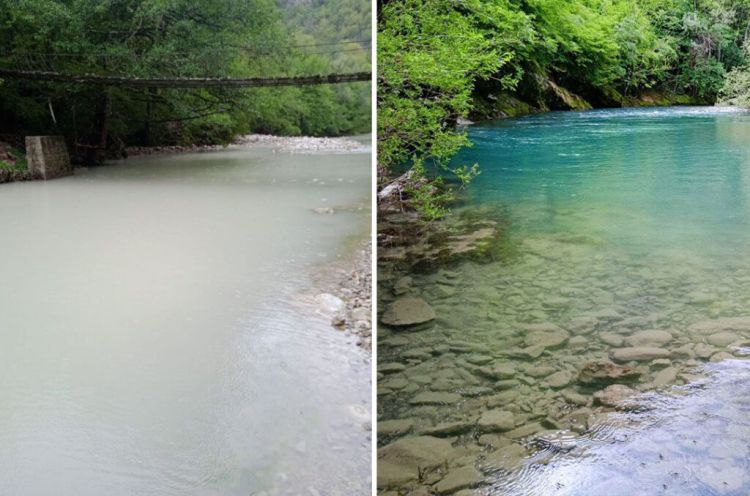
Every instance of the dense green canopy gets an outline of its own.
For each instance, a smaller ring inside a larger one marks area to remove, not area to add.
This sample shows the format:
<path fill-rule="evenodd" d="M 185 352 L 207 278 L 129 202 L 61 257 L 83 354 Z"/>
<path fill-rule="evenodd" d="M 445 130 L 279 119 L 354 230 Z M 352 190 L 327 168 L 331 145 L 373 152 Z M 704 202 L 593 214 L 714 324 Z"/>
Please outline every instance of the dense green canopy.
<path fill-rule="evenodd" d="M 538 110 L 638 105 L 660 103 L 714 103 L 729 71 L 750 95 L 750 78 L 741 76 L 748 59 L 744 49 L 748 38 L 750 1 L 744 0 L 393 0 L 383 3 L 378 20 L 378 157 L 381 179 L 387 179 L 395 169 L 410 163 L 417 176 L 424 176 L 426 160 L 444 167 L 460 148 L 469 143 L 455 125 L 459 119 L 497 117 Z M 413 192 L 414 202 L 430 217 L 444 212 L 425 195 L 434 193 L 433 187 Z M 477 171 L 467 163 L 452 170 L 464 183 Z"/>
<path fill-rule="evenodd" d="M 317 4 L 279 5 L 272 0 L 0 0 L 0 67 L 78 74 L 116 75 L 138 77 L 234 77 L 311 75 L 369 70 L 369 13 L 366 0 L 335 0 L 329 3 L 356 7 L 354 14 L 367 17 L 349 25 L 368 25 L 368 30 L 337 30 L 338 22 L 347 22 L 341 10 L 324 12 Z M 0 133 L 64 133 L 81 155 L 106 144 L 111 150 L 123 144 L 194 144 L 227 142 L 238 133 L 263 132 L 284 134 L 337 135 L 369 130 L 369 90 L 367 83 L 291 88 L 227 89 L 147 89 L 94 87 L 69 84 L 6 80 L 0 87 Z M 301 17 L 309 20 L 304 26 L 296 22 Z M 91 162 L 102 158 L 89 156 Z"/>

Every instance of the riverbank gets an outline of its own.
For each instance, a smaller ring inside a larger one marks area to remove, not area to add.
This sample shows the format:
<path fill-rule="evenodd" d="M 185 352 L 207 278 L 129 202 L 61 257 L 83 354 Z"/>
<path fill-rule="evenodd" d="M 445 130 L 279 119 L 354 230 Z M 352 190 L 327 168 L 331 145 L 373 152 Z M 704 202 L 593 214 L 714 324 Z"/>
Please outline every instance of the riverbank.
<path fill-rule="evenodd" d="M 252 134 L 238 137 L 228 145 L 157 146 L 149 147 L 127 147 L 126 151 L 129 156 L 201 152 L 216 151 L 230 149 L 241 149 L 270 148 L 279 151 L 297 153 L 323 152 L 327 153 L 355 151 L 363 148 L 363 144 L 349 137 L 296 137 Z"/>
<path fill-rule="evenodd" d="M 321 288 L 324 292 L 317 295 L 316 300 L 322 312 L 329 314 L 331 319 L 330 323 L 333 328 L 346 332 L 356 337 L 356 344 L 368 353 L 371 349 L 372 337 L 372 244 L 369 239 L 364 241 L 346 257 L 321 267 L 314 276 L 316 287 Z"/>

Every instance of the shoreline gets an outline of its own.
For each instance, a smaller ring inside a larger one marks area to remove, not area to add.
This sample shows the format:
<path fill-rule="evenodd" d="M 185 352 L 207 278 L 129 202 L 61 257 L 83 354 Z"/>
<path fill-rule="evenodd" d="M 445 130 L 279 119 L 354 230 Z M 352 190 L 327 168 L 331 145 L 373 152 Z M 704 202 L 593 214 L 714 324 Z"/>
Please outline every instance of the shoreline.
<path fill-rule="evenodd" d="M 372 242 L 368 239 L 361 240 L 358 235 L 356 243 L 345 249 L 345 254 L 340 258 L 316 267 L 312 273 L 314 291 L 318 293 L 315 297 L 319 311 L 330 316 L 331 331 L 340 331 L 356 338 L 356 346 L 368 353 L 372 347 L 372 264 Z M 372 358 L 368 355 L 368 360 Z"/>
<path fill-rule="evenodd" d="M 226 145 L 189 145 L 185 146 L 175 145 L 146 147 L 142 146 L 131 146 L 125 148 L 128 157 L 135 156 L 170 154 L 181 153 L 193 153 L 232 150 L 253 149 L 273 149 L 278 151 L 295 153 L 334 152 L 351 152 L 363 150 L 369 146 L 358 141 L 353 137 L 314 137 L 300 136 L 296 137 L 259 134 L 237 136 L 232 142 Z"/>

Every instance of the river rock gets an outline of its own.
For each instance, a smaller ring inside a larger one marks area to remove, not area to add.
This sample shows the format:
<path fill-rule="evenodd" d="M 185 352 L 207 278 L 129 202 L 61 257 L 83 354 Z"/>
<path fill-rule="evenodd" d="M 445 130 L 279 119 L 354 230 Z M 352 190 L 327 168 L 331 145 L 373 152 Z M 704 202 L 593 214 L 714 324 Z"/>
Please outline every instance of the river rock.
<path fill-rule="evenodd" d="M 386 374 L 400 372 L 406 369 L 406 367 L 404 364 L 393 362 L 381 364 L 377 367 L 378 372 Z"/>
<path fill-rule="evenodd" d="M 594 397 L 597 402 L 605 406 L 616 407 L 620 405 L 624 400 L 636 394 L 637 391 L 627 386 L 619 384 L 615 384 L 594 393 Z"/>
<path fill-rule="evenodd" d="M 526 335 L 524 342 L 527 347 L 535 346 L 545 348 L 543 349 L 557 348 L 565 344 L 569 336 L 567 332 L 562 330 L 558 330 L 556 331 L 535 331 Z"/>
<path fill-rule="evenodd" d="M 436 318 L 435 312 L 429 304 L 421 298 L 413 297 L 402 297 L 394 301 L 387 306 L 381 318 L 381 322 L 387 325 L 396 327 L 423 324 L 431 321 Z"/>
<path fill-rule="evenodd" d="M 728 317 L 704 321 L 693 324 L 688 329 L 689 333 L 700 334 L 714 334 L 723 331 L 730 331 L 745 332 L 750 331 L 750 316 L 744 316 L 742 317 Z"/>
<path fill-rule="evenodd" d="M 674 383 L 677 377 L 677 370 L 673 367 L 668 367 L 663 369 L 656 374 L 652 382 L 653 386 L 659 387 Z"/>
<path fill-rule="evenodd" d="M 443 422 L 432 427 L 423 430 L 423 434 L 439 437 L 457 435 L 464 433 L 472 429 L 476 425 L 472 422 L 464 421 L 454 421 L 450 422 Z"/>
<path fill-rule="evenodd" d="M 512 439 L 520 439 L 524 438 L 541 431 L 545 428 L 538 422 L 534 422 L 532 423 L 526 424 L 507 432 L 505 435 Z"/>
<path fill-rule="evenodd" d="M 598 319 L 592 316 L 581 316 L 573 319 L 569 322 L 567 326 L 570 331 L 574 334 L 588 334 L 592 332 L 598 323 Z"/>
<path fill-rule="evenodd" d="M 472 466 L 465 466 L 451 470 L 442 480 L 432 486 L 437 494 L 452 494 L 459 490 L 474 487 L 483 481 L 484 477 L 477 469 Z"/>
<path fill-rule="evenodd" d="M 710 357 L 714 353 L 716 352 L 716 348 L 707 344 L 703 343 L 699 343 L 695 345 L 694 350 L 695 356 L 702 359 L 706 359 Z"/>
<path fill-rule="evenodd" d="M 667 350 L 662 348 L 642 346 L 644 347 L 629 347 L 613 349 L 610 354 L 612 359 L 617 362 L 642 361 L 652 360 L 658 358 L 668 358 L 671 353 Z"/>
<path fill-rule="evenodd" d="M 712 334 L 705 339 L 709 344 L 720 347 L 725 347 L 734 342 L 743 339 L 739 335 L 732 331 L 725 331 L 714 334 Z"/>
<path fill-rule="evenodd" d="M 579 372 L 578 381 L 584 384 L 613 383 L 631 382 L 636 380 L 640 377 L 641 373 L 638 369 L 628 366 L 618 365 L 605 360 L 599 360 L 586 363 Z"/>
<path fill-rule="evenodd" d="M 625 343 L 627 346 L 634 347 L 651 346 L 660 347 L 672 340 L 672 334 L 666 331 L 660 330 L 643 330 L 635 333 L 625 339 Z"/>
<path fill-rule="evenodd" d="M 410 482 L 419 480 L 421 475 L 449 463 L 455 458 L 456 454 L 449 441 L 429 436 L 419 436 L 402 438 L 379 449 L 377 455 L 378 463 L 377 484 L 379 489 L 387 489 L 400 486 Z"/>
<path fill-rule="evenodd" d="M 521 445 L 516 443 L 501 446 L 494 451 L 486 455 L 481 467 L 494 471 L 498 469 L 511 470 L 517 468 L 522 460 L 528 454 L 527 449 Z"/>
<path fill-rule="evenodd" d="M 622 346 L 624 338 L 619 334 L 611 332 L 604 332 L 599 335 L 599 339 L 604 343 L 610 346 L 614 347 L 618 347 Z"/>
<path fill-rule="evenodd" d="M 392 436 L 399 436 L 407 433 L 412 430 L 415 424 L 415 419 L 394 419 L 390 420 L 378 421 L 377 428 L 378 435 L 387 437 Z"/>
<path fill-rule="evenodd" d="M 515 425 L 515 419 L 512 412 L 501 410 L 490 410 L 484 412 L 478 421 L 479 428 L 484 432 L 507 431 L 513 429 Z"/>
<path fill-rule="evenodd" d="M 547 377 L 546 381 L 549 386 L 554 389 L 558 389 L 563 388 L 571 383 L 574 377 L 572 373 L 568 371 L 559 371 Z"/>
<path fill-rule="evenodd" d="M 418 394 L 410 400 L 410 404 L 415 405 L 439 405 L 454 404 L 460 401 L 461 397 L 459 394 L 446 392 L 430 392 L 423 392 Z"/>
<path fill-rule="evenodd" d="M 475 370 L 478 374 L 490 379 L 496 380 L 513 378 L 516 374 L 515 366 L 511 363 L 498 363 L 491 367 L 480 367 Z"/>

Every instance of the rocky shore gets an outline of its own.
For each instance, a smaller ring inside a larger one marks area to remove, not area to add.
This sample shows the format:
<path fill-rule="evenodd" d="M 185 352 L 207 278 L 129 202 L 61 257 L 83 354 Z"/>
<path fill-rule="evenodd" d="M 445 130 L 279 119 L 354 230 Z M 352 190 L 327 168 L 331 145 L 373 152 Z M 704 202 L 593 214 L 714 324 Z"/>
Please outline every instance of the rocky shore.
<path fill-rule="evenodd" d="M 316 298 L 318 305 L 326 314 L 331 316 L 331 325 L 335 328 L 349 333 L 357 337 L 357 345 L 367 352 L 371 351 L 372 335 L 372 269 L 371 265 L 372 255 L 372 244 L 368 239 L 356 251 L 354 256 L 328 266 L 318 276 L 326 292 L 319 294 Z"/>

